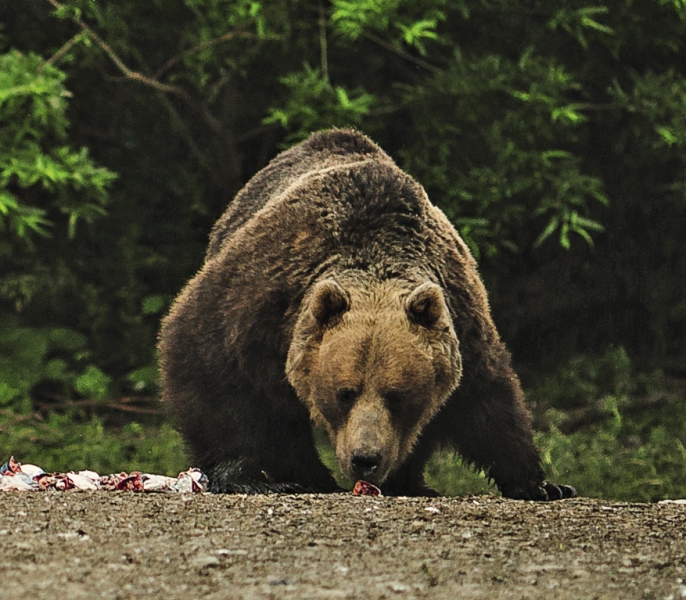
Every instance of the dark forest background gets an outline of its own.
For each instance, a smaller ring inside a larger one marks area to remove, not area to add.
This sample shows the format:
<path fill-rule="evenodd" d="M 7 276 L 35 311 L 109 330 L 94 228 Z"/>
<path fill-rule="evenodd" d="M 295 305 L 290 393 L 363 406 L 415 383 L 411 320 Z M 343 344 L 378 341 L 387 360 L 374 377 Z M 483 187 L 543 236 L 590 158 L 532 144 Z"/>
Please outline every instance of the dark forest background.
<path fill-rule="evenodd" d="M 367 133 L 426 188 L 430 198 L 446 212 L 479 259 L 497 322 L 528 390 L 546 470 L 590 495 L 647 500 L 686 493 L 686 252 L 686 3 L 682 0 L 559 0 L 262 0 L 0 0 L 0 451 L 48 468 L 145 469 L 172 472 L 186 466 L 181 442 L 159 405 L 155 345 L 159 322 L 174 296 L 201 265 L 211 226 L 244 183 L 282 149 L 325 127 L 351 125 Z M 451 494 L 487 489 L 487 482 L 459 467 L 459 458 L 441 454 L 428 470 L 434 484 Z"/>

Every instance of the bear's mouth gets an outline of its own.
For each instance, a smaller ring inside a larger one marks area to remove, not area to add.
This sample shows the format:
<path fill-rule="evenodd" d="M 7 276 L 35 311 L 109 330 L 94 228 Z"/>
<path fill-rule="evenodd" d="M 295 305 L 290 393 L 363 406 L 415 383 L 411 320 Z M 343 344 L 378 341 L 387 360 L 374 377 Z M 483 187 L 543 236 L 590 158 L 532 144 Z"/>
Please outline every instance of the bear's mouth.
<path fill-rule="evenodd" d="M 350 459 L 350 467 L 352 472 L 356 479 L 361 479 L 367 481 L 375 478 L 375 474 L 379 471 L 380 464 L 381 466 L 382 457 L 380 453 L 366 453 L 359 451 L 354 451 Z"/>
<path fill-rule="evenodd" d="M 340 467 L 343 472 L 353 482 L 362 480 L 378 486 L 385 480 L 388 474 L 388 467 L 381 454 L 377 452 L 366 452 L 357 450 L 351 453 L 344 459 L 339 458 Z"/>

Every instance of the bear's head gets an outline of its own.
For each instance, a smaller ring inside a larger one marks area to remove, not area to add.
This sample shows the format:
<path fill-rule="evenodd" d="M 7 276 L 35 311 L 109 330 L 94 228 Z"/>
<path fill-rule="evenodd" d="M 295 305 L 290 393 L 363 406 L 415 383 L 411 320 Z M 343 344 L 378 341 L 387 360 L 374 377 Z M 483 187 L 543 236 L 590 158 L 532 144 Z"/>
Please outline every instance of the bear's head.
<path fill-rule="evenodd" d="M 326 426 L 342 471 L 353 480 L 362 479 L 379 485 L 407 459 L 423 428 L 442 406 L 459 381 L 461 373 L 461 360 L 458 342 L 441 288 L 434 283 L 426 282 L 416 286 L 400 280 L 342 283 L 327 279 L 316 284 L 305 298 L 293 335 L 286 366 L 288 379 L 299 397 L 308 407 L 313 420 Z"/>

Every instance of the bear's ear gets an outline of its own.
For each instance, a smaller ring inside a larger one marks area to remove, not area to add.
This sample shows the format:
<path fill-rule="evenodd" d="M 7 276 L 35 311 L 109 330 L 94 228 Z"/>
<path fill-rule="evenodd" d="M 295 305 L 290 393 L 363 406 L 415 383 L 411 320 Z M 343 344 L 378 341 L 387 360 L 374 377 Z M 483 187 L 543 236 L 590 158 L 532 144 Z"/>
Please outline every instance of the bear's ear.
<path fill-rule="evenodd" d="M 348 296 L 341 286 L 335 280 L 328 279 L 318 283 L 314 288 L 312 298 L 310 304 L 310 310 L 318 322 L 322 325 L 328 324 L 331 320 L 347 311 L 349 307 L 349 300 Z"/>
<path fill-rule="evenodd" d="M 441 288 L 433 283 L 427 282 L 415 288 L 406 301 L 406 309 L 410 320 L 427 328 L 435 326 L 443 317 L 447 313 L 447 309 Z"/>

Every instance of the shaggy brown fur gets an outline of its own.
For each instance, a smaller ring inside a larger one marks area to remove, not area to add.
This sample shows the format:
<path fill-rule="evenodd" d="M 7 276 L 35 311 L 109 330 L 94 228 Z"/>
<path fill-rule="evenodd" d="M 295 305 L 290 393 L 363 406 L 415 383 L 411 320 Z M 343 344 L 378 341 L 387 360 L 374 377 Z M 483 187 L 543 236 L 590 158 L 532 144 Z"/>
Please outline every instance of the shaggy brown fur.
<path fill-rule="evenodd" d="M 423 466 L 437 447 L 454 446 L 468 462 L 486 470 L 506 497 L 550 500 L 575 494 L 572 488 L 545 483 L 519 383 L 490 317 L 488 301 L 473 258 L 442 212 L 431 204 L 421 186 L 395 166 L 391 159 L 369 139 L 354 131 L 335 130 L 313 134 L 309 140 L 279 155 L 247 184 L 214 227 L 205 263 L 179 296 L 161 327 L 160 351 L 165 401 L 171 405 L 197 465 L 207 471 L 214 491 L 336 491 L 336 483 L 317 457 L 309 421 L 321 422 L 330 434 L 341 468 L 353 478 L 362 478 L 381 486 L 385 494 L 430 494 L 423 480 Z"/>

